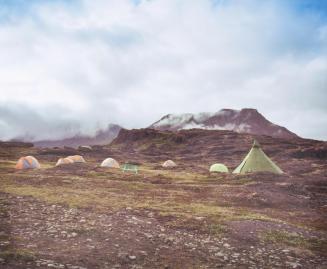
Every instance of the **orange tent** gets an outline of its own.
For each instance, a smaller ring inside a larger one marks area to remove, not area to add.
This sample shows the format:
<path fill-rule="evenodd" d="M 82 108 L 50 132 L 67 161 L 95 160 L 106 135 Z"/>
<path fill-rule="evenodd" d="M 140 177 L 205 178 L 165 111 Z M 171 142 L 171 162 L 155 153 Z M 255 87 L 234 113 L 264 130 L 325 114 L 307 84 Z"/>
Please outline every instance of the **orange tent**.
<path fill-rule="evenodd" d="M 36 169 L 40 168 L 40 165 L 37 159 L 32 156 L 24 156 L 26 157 L 21 157 L 18 161 L 15 167 L 17 169 Z"/>

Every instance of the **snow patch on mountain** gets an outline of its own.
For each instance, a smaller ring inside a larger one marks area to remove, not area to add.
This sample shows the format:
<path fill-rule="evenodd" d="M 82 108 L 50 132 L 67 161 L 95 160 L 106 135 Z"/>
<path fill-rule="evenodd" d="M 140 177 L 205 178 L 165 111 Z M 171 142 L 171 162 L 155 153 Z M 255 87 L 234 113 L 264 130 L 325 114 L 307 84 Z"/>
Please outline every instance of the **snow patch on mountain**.
<path fill-rule="evenodd" d="M 195 114 L 190 113 L 178 114 L 169 114 L 163 117 L 149 127 L 160 130 L 165 130 L 178 131 L 184 129 L 195 129 L 218 130 L 228 130 L 243 133 L 248 133 L 278 137 L 285 138 L 296 137 L 298 136 L 285 128 L 272 123 L 269 121 L 255 109 L 246 108 L 241 110 L 223 109 L 214 113 L 206 112 Z"/>
<path fill-rule="evenodd" d="M 194 113 L 193 117 L 196 122 L 201 122 L 211 117 L 217 113 L 201 112 L 203 113 L 195 114 Z"/>
<path fill-rule="evenodd" d="M 163 126 L 166 125 L 178 125 L 182 124 L 191 120 L 193 116 L 193 114 L 189 113 L 184 113 L 186 114 L 181 114 L 177 115 L 169 114 L 161 119 L 160 121 L 155 124 L 153 124 L 157 127 Z"/>
<path fill-rule="evenodd" d="M 234 123 L 229 123 L 224 125 L 220 125 L 216 124 L 216 125 L 207 126 L 203 124 L 198 124 L 193 122 L 188 124 L 187 124 L 182 127 L 178 128 L 178 130 L 185 129 L 197 129 L 216 130 L 227 130 L 239 132 L 247 132 L 251 130 L 251 126 L 247 124 L 243 123 L 239 125 L 233 124 Z"/>

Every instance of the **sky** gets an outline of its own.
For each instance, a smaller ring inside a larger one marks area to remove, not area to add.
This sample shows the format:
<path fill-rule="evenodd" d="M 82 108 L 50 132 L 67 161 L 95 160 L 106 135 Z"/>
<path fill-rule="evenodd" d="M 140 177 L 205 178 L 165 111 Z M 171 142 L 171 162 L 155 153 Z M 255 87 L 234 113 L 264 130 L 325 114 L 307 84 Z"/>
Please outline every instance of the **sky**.
<path fill-rule="evenodd" d="M 286 127 L 302 137 L 327 140 L 327 1 L 317 0 L 92 0 L 0 0 L 0 141 L 20 137 L 27 137 L 32 140 L 64 138 L 78 132 L 92 134 L 99 128 L 104 128 L 110 123 L 116 123 L 126 128 L 137 128 L 146 127 L 168 113 L 181 113 L 214 112 L 224 108 L 255 108 L 271 121 Z"/>

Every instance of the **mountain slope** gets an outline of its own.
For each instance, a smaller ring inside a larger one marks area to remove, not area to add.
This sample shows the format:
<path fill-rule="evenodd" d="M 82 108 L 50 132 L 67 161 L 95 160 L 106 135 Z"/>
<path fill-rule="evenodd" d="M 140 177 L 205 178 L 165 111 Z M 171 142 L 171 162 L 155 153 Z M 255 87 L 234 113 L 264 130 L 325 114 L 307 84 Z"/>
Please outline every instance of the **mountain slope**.
<path fill-rule="evenodd" d="M 37 147 L 63 147 L 61 146 L 77 147 L 83 145 L 102 145 L 109 144 L 118 134 L 121 129 L 122 128 L 118 125 L 113 124 L 109 124 L 107 128 L 104 130 L 98 130 L 94 136 L 90 136 L 78 134 L 72 137 L 67 138 L 58 140 L 45 140 L 33 142 L 33 144 Z"/>
<path fill-rule="evenodd" d="M 149 128 L 160 130 L 165 130 L 176 131 L 184 129 L 191 129 L 196 128 L 196 129 L 219 130 L 228 130 L 240 133 L 247 133 L 259 135 L 267 135 L 278 138 L 294 138 L 298 136 L 284 127 L 274 124 L 269 121 L 255 109 L 246 108 L 241 110 L 223 109 L 215 113 L 205 113 L 193 114 L 189 113 L 183 114 L 169 114 L 163 117 L 158 121 L 149 126 Z"/>
<path fill-rule="evenodd" d="M 224 130 L 209 130 L 197 129 L 174 131 L 164 131 L 152 129 L 135 129 L 129 130 L 121 129 L 117 137 L 106 148 L 111 151 L 111 155 L 134 162 L 138 162 L 141 160 L 146 160 L 153 163 L 159 163 L 171 158 L 186 169 L 196 166 L 202 166 L 206 172 L 209 164 L 220 162 L 233 169 L 240 163 L 249 151 L 255 138 L 262 145 L 264 152 L 284 170 L 288 172 L 300 171 L 303 167 L 303 159 L 317 159 L 323 162 L 327 157 L 327 142 L 298 138 L 275 138 L 270 136 L 260 135 L 254 135 Z"/>

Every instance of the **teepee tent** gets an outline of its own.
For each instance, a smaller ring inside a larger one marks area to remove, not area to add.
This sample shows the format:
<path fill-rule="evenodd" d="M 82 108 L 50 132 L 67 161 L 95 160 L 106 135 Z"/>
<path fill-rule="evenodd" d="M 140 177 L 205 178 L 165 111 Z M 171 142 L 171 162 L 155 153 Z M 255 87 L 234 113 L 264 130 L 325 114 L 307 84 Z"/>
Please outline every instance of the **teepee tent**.
<path fill-rule="evenodd" d="M 65 164 L 70 164 L 75 162 L 71 159 L 69 158 L 61 158 L 57 161 L 56 166 L 59 166 Z"/>
<path fill-rule="evenodd" d="M 75 163 L 84 163 L 86 162 L 84 158 L 82 156 L 78 155 L 75 155 L 71 156 L 66 157 L 71 160 Z"/>
<path fill-rule="evenodd" d="M 162 165 L 162 167 L 169 168 L 176 167 L 177 165 L 174 161 L 170 160 L 165 161 Z"/>
<path fill-rule="evenodd" d="M 263 151 L 260 145 L 255 139 L 252 147 L 250 151 L 239 166 L 232 172 L 234 173 L 238 173 L 242 174 L 252 172 L 269 172 L 277 174 L 282 174 L 283 172 Z"/>
<path fill-rule="evenodd" d="M 211 165 L 209 171 L 211 172 L 215 172 L 228 173 L 229 171 L 227 167 L 223 164 L 219 163 L 214 163 L 216 164 Z"/>
<path fill-rule="evenodd" d="M 111 158 L 106 158 L 101 164 L 100 166 L 102 167 L 115 168 L 120 168 L 120 165 L 119 164 L 115 159 Z"/>
<path fill-rule="evenodd" d="M 24 156 L 26 157 L 21 157 L 18 161 L 15 167 L 17 169 L 35 169 L 40 168 L 40 165 L 36 158 L 35 158 L 32 156 Z"/>

